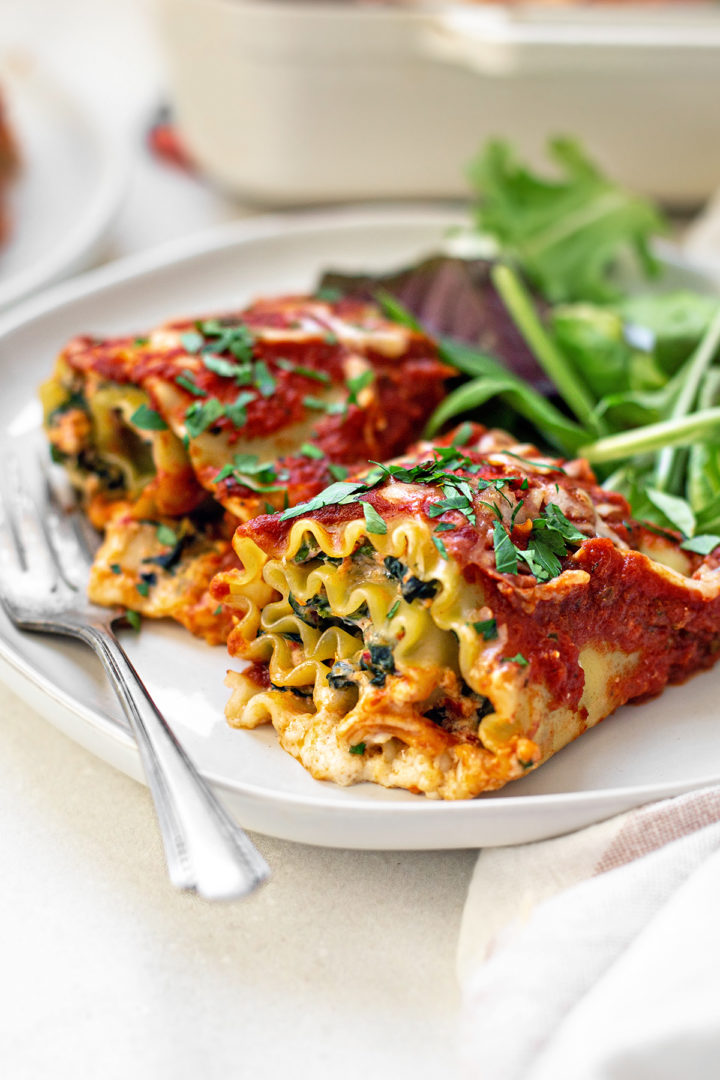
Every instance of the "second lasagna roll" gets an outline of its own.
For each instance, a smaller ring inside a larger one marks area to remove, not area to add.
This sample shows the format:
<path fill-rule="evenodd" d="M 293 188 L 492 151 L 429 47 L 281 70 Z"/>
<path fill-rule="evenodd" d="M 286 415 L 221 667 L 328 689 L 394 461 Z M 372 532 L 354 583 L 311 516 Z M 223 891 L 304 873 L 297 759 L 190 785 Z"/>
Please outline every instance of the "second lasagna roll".
<path fill-rule="evenodd" d="M 626 500 L 599 487 L 585 462 L 553 460 L 501 433 L 465 425 L 452 443 L 418 446 L 414 454 L 332 487 L 303 505 L 241 525 L 233 542 L 243 568 L 217 575 L 212 592 L 238 616 L 228 644 L 231 654 L 247 662 L 243 671 L 229 673 L 228 721 L 243 728 L 271 721 L 283 745 L 317 778 L 344 784 L 365 780 L 449 799 L 473 797 L 522 776 L 628 700 L 649 694 L 714 662 L 720 647 L 720 584 L 716 561 L 682 550 L 678 541 L 631 522 Z"/>

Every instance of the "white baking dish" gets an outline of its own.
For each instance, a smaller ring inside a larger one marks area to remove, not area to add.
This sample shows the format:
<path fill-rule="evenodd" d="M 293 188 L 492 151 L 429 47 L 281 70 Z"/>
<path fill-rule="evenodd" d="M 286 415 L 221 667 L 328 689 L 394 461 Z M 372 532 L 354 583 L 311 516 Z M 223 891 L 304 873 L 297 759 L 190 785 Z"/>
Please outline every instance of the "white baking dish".
<path fill-rule="evenodd" d="M 698 204 L 720 183 L 720 7 L 677 2 L 664 8 L 628 4 L 586 9 L 457 5 L 395 6 L 274 0 L 158 0 L 159 27 L 167 58 L 170 86 L 181 134 L 200 165 L 221 184 L 252 200 L 273 205 L 370 198 L 465 195 L 464 165 L 487 136 L 503 135 L 537 161 L 548 134 L 577 133 L 597 158 L 618 178 L 671 204 Z"/>

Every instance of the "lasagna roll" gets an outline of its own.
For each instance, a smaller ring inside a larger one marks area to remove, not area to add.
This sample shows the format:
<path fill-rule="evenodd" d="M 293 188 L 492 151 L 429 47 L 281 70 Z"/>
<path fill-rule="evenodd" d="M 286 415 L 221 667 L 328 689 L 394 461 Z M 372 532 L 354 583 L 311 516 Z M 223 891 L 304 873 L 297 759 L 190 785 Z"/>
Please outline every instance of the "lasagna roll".
<path fill-rule="evenodd" d="M 450 369 L 439 361 L 435 344 L 421 332 L 388 320 L 374 303 L 353 300 L 287 297 L 257 301 L 240 313 L 166 324 L 144 336 L 105 340 L 76 336 L 60 354 L 53 377 L 41 387 L 46 429 L 54 459 L 64 464 L 93 524 L 107 533 L 91 577 L 90 597 L 101 604 L 122 603 L 150 616 L 171 615 L 210 639 L 225 637 L 228 615 L 214 625 L 206 585 L 229 551 L 233 528 L 240 521 L 305 500 L 370 458 L 387 458 L 408 448 L 441 398 Z M 192 584 L 192 614 L 183 607 L 181 575 L 186 585 Z M 195 607 L 199 585 L 205 606 Z"/>
<path fill-rule="evenodd" d="M 317 778 L 347 784 L 366 780 L 446 799 L 470 798 L 523 776 L 625 702 L 657 693 L 665 686 L 715 662 L 720 646 L 720 579 L 714 555 L 703 558 L 681 548 L 679 538 L 633 523 L 625 498 L 600 488 L 586 462 L 553 459 L 501 432 L 467 425 L 439 445 L 419 444 L 411 455 L 334 485 L 306 504 L 240 525 L 233 541 L 241 566 L 217 575 L 211 590 L 238 618 L 228 642 L 230 654 L 245 664 L 228 675 L 230 725 L 248 728 L 271 721 L 282 745 Z"/>

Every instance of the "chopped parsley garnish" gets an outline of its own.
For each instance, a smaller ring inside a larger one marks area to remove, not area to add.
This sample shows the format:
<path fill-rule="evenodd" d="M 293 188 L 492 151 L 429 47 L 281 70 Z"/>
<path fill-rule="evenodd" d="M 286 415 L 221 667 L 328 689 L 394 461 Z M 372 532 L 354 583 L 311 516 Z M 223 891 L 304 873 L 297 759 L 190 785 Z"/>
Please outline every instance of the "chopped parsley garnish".
<path fill-rule="evenodd" d="M 202 356 L 202 361 L 206 369 L 217 375 L 226 378 L 235 378 L 240 385 L 246 385 L 251 381 L 252 375 L 252 368 L 251 364 L 241 364 L 226 359 L 213 353 L 207 353 Z"/>
<path fill-rule="evenodd" d="M 324 341 L 329 345 L 333 346 L 338 344 L 338 338 L 336 334 L 331 331 L 329 331 L 324 334 Z"/>
<path fill-rule="evenodd" d="M 194 401 L 185 412 L 185 424 L 187 433 L 190 438 L 196 438 L 212 425 L 226 413 L 226 409 L 218 400 L 213 398 L 205 402 Z"/>
<path fill-rule="evenodd" d="M 119 575 L 123 572 L 120 564 L 116 563 L 111 563 L 110 568 L 111 572 L 115 575 Z"/>
<path fill-rule="evenodd" d="M 141 347 L 149 344 L 149 337 L 136 337 L 133 341 L 133 345 Z"/>
<path fill-rule="evenodd" d="M 287 509 L 281 514 L 280 520 L 287 520 L 314 512 L 325 507 L 333 505 L 342 505 L 356 500 L 356 496 L 368 490 L 367 485 L 361 482 L 349 483 L 340 481 L 332 484 L 310 500 Z"/>
<path fill-rule="evenodd" d="M 517 549 L 510 538 L 503 524 L 499 521 L 494 523 L 493 539 L 496 561 L 496 567 L 499 573 L 509 573 L 514 574 L 518 573 Z"/>
<path fill-rule="evenodd" d="M 283 486 L 276 483 L 280 477 L 273 463 L 261 463 L 256 455 L 246 454 L 236 454 L 231 463 L 227 464 L 217 473 L 212 481 L 215 485 L 229 478 L 234 479 L 237 483 L 255 492 L 268 493 L 286 490 Z M 270 507 L 268 513 L 274 513 L 274 508 Z"/>
<path fill-rule="evenodd" d="M 255 363 L 253 380 L 263 398 L 269 398 L 274 393 L 276 386 L 275 380 L 264 361 L 259 360 Z"/>
<path fill-rule="evenodd" d="M 149 594 L 149 590 L 150 586 L 148 582 L 144 581 L 136 583 L 136 589 L 143 597 L 147 597 Z"/>
<path fill-rule="evenodd" d="M 324 452 L 317 446 L 311 443 L 302 443 L 299 451 L 301 455 L 314 460 L 322 460 L 325 456 Z"/>
<path fill-rule="evenodd" d="M 455 531 L 456 527 L 453 523 L 447 522 L 441 522 L 435 526 L 435 533 L 450 531 Z"/>
<path fill-rule="evenodd" d="M 328 373 L 301 365 L 298 365 L 284 358 L 281 358 L 276 361 L 278 367 L 287 372 L 297 374 L 302 376 L 327 385 L 331 384 L 331 378 Z"/>
<path fill-rule="evenodd" d="M 328 465 L 328 470 L 335 479 L 340 481 L 345 480 L 349 473 L 349 469 L 342 465 L 330 463 Z"/>
<path fill-rule="evenodd" d="M 173 546 L 177 543 L 178 539 L 177 535 L 174 530 L 162 522 L 157 528 L 156 535 L 159 542 L 164 545 Z"/>
<path fill-rule="evenodd" d="M 523 560 L 539 582 L 546 582 L 558 576 L 562 570 L 560 559 L 568 554 L 568 544 L 577 545 L 587 538 L 565 516 L 558 506 L 551 503 L 545 507 L 544 512 L 533 521 L 530 537 L 526 549 L 516 546 L 500 522 L 495 523 L 493 537 L 497 570 L 502 573 L 518 574 L 518 560 Z"/>
<path fill-rule="evenodd" d="M 349 390 L 348 404 L 357 404 L 358 394 L 365 388 L 371 384 L 374 380 L 375 375 L 373 370 L 366 370 L 358 375 L 347 379 L 346 384 Z"/>
<path fill-rule="evenodd" d="M 203 346 L 205 342 L 204 336 L 195 331 L 192 331 L 181 334 L 180 339 L 181 343 L 186 352 L 193 354 L 198 353 Z"/>
<path fill-rule="evenodd" d="M 504 449 L 498 452 L 529 465 L 554 471 L 559 472 L 564 475 L 567 475 L 565 469 L 553 462 L 546 462 L 539 460 L 524 457 L 506 449 Z"/>
<path fill-rule="evenodd" d="M 418 331 L 422 331 L 420 325 L 416 319 L 411 313 L 398 299 L 388 292 L 382 289 L 375 291 L 375 299 L 385 316 L 390 320 L 406 327 Z"/>
<path fill-rule="evenodd" d="M 394 602 L 388 610 L 386 617 L 388 621 L 394 617 L 398 610 L 401 602 L 399 598 L 394 601 Z"/>
<path fill-rule="evenodd" d="M 202 321 L 197 324 L 197 328 L 204 337 L 213 339 L 207 351 L 220 352 L 228 351 L 239 360 L 247 362 L 252 361 L 254 342 L 254 336 L 248 327 L 243 323 L 229 325 L 216 320 L 212 319 Z"/>
<path fill-rule="evenodd" d="M 481 635 L 485 641 L 495 640 L 498 636 L 497 623 L 495 618 L 493 618 L 472 623 L 473 628 Z"/>
<path fill-rule="evenodd" d="M 510 657 L 504 657 L 502 658 L 504 662 L 513 662 L 518 664 L 521 666 L 528 666 L 529 662 L 522 653 L 518 652 L 514 656 Z"/>
<path fill-rule="evenodd" d="M 141 430 L 147 430 L 156 431 L 167 430 L 168 426 L 162 416 L 156 411 L 143 403 L 135 411 L 130 418 L 130 423 Z"/>
<path fill-rule="evenodd" d="M 247 391 L 241 391 L 234 402 L 224 407 L 224 412 L 227 417 L 233 424 L 237 428 L 244 426 L 247 420 L 246 405 L 255 399 L 253 394 Z"/>
<path fill-rule="evenodd" d="M 383 535 L 387 533 L 387 524 L 370 503 L 363 501 L 361 503 L 366 524 L 366 529 L 369 534 L 379 534 Z"/>
<path fill-rule="evenodd" d="M 125 618 L 132 628 L 137 632 L 141 629 L 141 615 L 136 611 L 128 609 L 125 613 Z"/>
<path fill-rule="evenodd" d="M 188 370 L 183 370 L 180 374 L 175 377 L 175 382 L 196 397 L 203 397 L 207 396 L 207 392 L 196 384 L 194 374 Z"/>
<path fill-rule="evenodd" d="M 361 742 L 356 744 L 349 747 L 349 753 L 356 755 L 361 755 L 365 754 L 366 746 L 365 742 Z"/>
<path fill-rule="evenodd" d="M 467 445 L 471 438 L 473 433 L 473 424 L 468 421 L 465 421 L 459 426 L 451 443 L 451 447 L 461 447 Z"/>
<path fill-rule="evenodd" d="M 306 408 L 324 412 L 329 415 L 344 415 L 347 409 L 345 401 L 328 401 L 309 395 L 303 398 L 303 403 Z"/>
<path fill-rule="evenodd" d="M 444 543 L 441 538 L 433 534 L 431 538 L 435 546 L 443 559 L 448 560 L 449 556 L 446 548 Z"/>

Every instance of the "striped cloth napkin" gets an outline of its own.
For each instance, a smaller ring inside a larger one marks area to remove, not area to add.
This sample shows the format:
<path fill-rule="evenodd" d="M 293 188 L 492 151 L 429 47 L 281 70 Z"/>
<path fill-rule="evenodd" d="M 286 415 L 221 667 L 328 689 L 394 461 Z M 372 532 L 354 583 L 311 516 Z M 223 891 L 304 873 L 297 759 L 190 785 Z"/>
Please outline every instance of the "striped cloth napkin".
<path fill-rule="evenodd" d="M 457 964 L 463 993 L 462 1076 L 476 1080 L 715 1080 L 720 1073 L 720 788 L 702 790 L 640 808 L 567 836 L 514 848 L 486 849 L 479 855 L 464 912 Z"/>
<path fill-rule="evenodd" d="M 720 789 L 714 787 L 642 807 L 567 836 L 513 848 L 487 849 L 480 853 L 464 910 L 458 953 L 458 968 L 463 1000 L 461 1049 L 462 1075 L 469 1080 L 712 1080 L 720 1078 Z M 684 250 L 720 281 L 720 191 L 686 234 Z"/>

